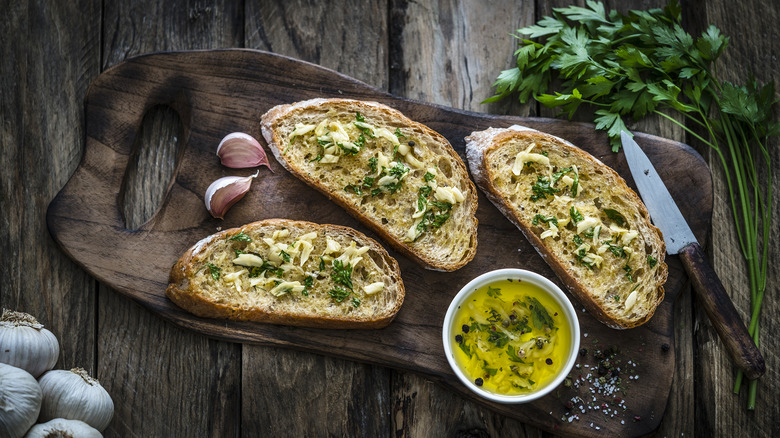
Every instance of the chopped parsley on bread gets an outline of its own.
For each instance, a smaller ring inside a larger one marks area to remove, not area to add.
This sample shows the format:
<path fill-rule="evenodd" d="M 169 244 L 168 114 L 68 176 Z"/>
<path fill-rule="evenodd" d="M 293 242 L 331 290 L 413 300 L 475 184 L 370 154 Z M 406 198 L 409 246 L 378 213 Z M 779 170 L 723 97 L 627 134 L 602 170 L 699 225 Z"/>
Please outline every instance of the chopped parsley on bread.
<path fill-rule="evenodd" d="M 166 294 L 177 305 L 198 316 L 299 326 L 329 328 L 381 328 L 390 323 L 403 303 L 405 292 L 398 264 L 377 242 L 351 228 L 280 219 L 269 219 L 213 234 L 198 242 L 179 259 L 171 270 Z"/>
<path fill-rule="evenodd" d="M 622 329 L 635 327 L 648 321 L 664 298 L 664 286 L 667 276 L 664 242 L 660 230 L 651 224 L 648 212 L 641 200 L 616 172 L 583 150 L 560 138 L 523 127 L 493 128 L 473 133 L 465 140 L 469 167 L 478 186 L 501 212 L 519 228 L 568 289 L 593 316 L 610 327 Z"/>
<path fill-rule="evenodd" d="M 345 99 L 313 99 L 272 108 L 262 116 L 262 133 L 277 160 L 295 176 L 327 196 L 376 233 L 388 244 L 428 269 L 446 271 L 459 269 L 474 258 L 477 242 L 477 193 L 464 163 L 443 136 L 423 125 L 409 119 L 397 110 L 378 103 Z"/>

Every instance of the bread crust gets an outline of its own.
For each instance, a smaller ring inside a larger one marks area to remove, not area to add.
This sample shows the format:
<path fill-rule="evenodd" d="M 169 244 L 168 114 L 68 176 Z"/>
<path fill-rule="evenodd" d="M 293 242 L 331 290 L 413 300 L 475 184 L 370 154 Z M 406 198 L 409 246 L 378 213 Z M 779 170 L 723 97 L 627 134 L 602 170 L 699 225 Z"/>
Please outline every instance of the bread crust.
<path fill-rule="evenodd" d="M 510 128 L 490 128 L 484 131 L 475 132 L 466 138 L 467 142 L 466 148 L 469 167 L 477 185 L 496 208 L 516 226 L 550 267 L 565 286 L 590 314 L 609 327 L 617 329 L 626 329 L 636 327 L 647 322 L 652 316 L 664 297 L 664 286 L 668 273 L 668 268 L 664 261 L 665 247 L 661 231 L 650 223 L 650 217 L 641 199 L 616 172 L 591 155 L 563 139 L 522 126 L 514 126 Z M 635 207 L 641 217 L 643 237 L 653 249 L 658 261 L 654 284 L 655 289 L 648 294 L 647 311 L 642 317 L 628 319 L 623 318 L 603 306 L 599 299 L 604 291 L 592 290 L 584 284 L 581 278 L 562 254 L 555 253 L 534 230 L 533 224 L 522 214 L 523 206 L 519 204 L 532 200 L 518 200 L 513 204 L 493 182 L 497 176 L 495 170 L 488 165 L 489 157 L 507 142 L 516 139 L 525 139 L 558 148 L 565 148 L 568 153 L 576 155 L 577 159 L 591 164 L 600 170 L 599 183 L 611 188 L 611 192 L 619 193 L 624 202 Z"/>
<path fill-rule="evenodd" d="M 398 264 L 378 242 L 353 229 L 343 226 L 282 219 L 269 219 L 251 223 L 238 228 L 228 229 L 206 237 L 187 250 L 171 268 L 166 294 L 170 300 L 185 310 L 197 316 L 203 317 L 307 327 L 339 329 L 375 329 L 385 327 L 394 319 L 404 300 L 405 291 Z M 392 295 L 392 302 L 378 314 L 367 317 L 358 317 L 351 315 L 342 315 L 308 314 L 286 308 L 282 305 L 276 305 L 271 308 L 248 305 L 238 302 L 220 302 L 208 296 L 194 283 L 193 279 L 199 270 L 203 269 L 204 260 L 209 254 L 215 242 L 224 241 L 241 233 L 247 234 L 260 229 L 267 230 L 294 229 L 302 233 L 314 231 L 325 233 L 332 236 L 343 236 L 354 241 L 359 245 L 371 247 L 367 254 L 379 258 L 386 271 L 382 273 L 390 279 L 388 289 Z"/>
<path fill-rule="evenodd" d="M 385 105 L 375 102 L 346 99 L 333 99 L 318 98 L 309 100 L 277 106 L 272 108 L 262 116 L 261 131 L 271 151 L 279 163 L 287 170 L 299 179 L 320 192 L 374 232 L 385 242 L 404 255 L 430 270 L 441 271 L 454 271 L 466 265 L 476 255 L 478 222 L 476 218 L 478 198 L 475 186 L 469 177 L 467 167 L 445 137 L 424 125 L 408 118 L 398 111 Z M 446 158 L 458 180 L 462 182 L 464 187 L 463 194 L 466 198 L 463 228 L 468 229 L 462 234 L 471 236 L 467 245 L 455 251 L 444 251 L 440 248 L 431 249 L 427 246 L 406 242 L 386 225 L 372 217 L 355 202 L 342 192 L 341 188 L 328 187 L 313 177 L 299 162 L 291 161 L 284 153 L 286 141 L 280 133 L 280 125 L 305 113 L 316 111 L 323 112 L 328 109 L 338 111 L 353 112 L 358 111 L 364 114 L 379 114 L 384 120 L 391 121 L 396 126 L 402 126 L 430 139 L 438 145 L 438 149 Z"/>

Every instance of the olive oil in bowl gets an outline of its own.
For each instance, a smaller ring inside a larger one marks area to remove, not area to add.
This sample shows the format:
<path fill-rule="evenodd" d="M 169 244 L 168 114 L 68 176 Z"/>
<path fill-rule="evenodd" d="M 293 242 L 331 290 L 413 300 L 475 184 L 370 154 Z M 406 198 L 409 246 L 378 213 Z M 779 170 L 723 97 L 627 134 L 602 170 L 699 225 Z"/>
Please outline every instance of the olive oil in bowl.
<path fill-rule="evenodd" d="M 459 378 L 477 393 L 495 401 L 508 402 L 522 402 L 537 398 L 559 384 L 572 367 L 579 344 L 579 326 L 572 306 L 560 289 L 546 279 L 531 272 L 511 269 L 495 271 L 479 277 L 466 286 L 453 301 L 445 319 L 444 335 L 445 351 L 452 366 Z"/>

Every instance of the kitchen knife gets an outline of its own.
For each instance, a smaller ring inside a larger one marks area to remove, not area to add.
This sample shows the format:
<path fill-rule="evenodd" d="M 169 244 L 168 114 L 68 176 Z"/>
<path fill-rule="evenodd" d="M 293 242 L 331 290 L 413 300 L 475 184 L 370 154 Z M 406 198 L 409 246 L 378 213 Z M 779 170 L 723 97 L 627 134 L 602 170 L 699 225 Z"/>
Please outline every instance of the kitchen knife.
<path fill-rule="evenodd" d="M 667 253 L 671 255 L 679 254 L 682 263 L 691 280 L 697 299 L 703 306 L 713 325 L 735 363 L 744 373 L 748 379 L 756 379 L 765 373 L 765 362 L 714 270 L 706 260 L 703 251 L 664 183 L 650 161 L 630 134 L 623 130 L 621 137 L 624 153 L 640 195 L 648 210 L 653 223 L 662 231 Z"/>

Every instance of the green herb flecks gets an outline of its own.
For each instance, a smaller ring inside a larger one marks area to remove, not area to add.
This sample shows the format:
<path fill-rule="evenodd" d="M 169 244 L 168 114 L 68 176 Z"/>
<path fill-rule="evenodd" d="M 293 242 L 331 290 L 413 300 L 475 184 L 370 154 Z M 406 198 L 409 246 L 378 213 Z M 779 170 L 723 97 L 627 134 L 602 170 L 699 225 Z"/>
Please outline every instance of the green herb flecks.
<path fill-rule="evenodd" d="M 545 199 L 549 195 L 551 196 L 556 194 L 561 190 L 552 187 L 551 182 L 548 178 L 537 174 L 537 180 L 532 186 L 533 195 L 529 198 L 533 201 L 536 201 L 540 199 Z"/>
<path fill-rule="evenodd" d="M 209 270 L 211 277 L 215 280 L 219 280 L 220 278 L 221 268 L 220 268 L 215 265 L 211 263 L 206 263 L 206 265 Z"/>
<path fill-rule="evenodd" d="M 574 225 L 583 220 L 585 220 L 583 216 L 576 207 L 572 206 L 570 209 L 570 216 Z"/>
<path fill-rule="evenodd" d="M 547 310 L 536 298 L 529 296 L 527 299 L 528 307 L 532 313 L 534 327 L 538 330 L 548 328 L 551 330 L 555 329 L 555 324 L 552 318 L 549 314 Z"/>
<path fill-rule="evenodd" d="M 302 292 L 303 296 L 308 296 L 309 294 L 309 289 L 313 286 L 314 282 L 314 280 L 313 276 L 309 275 L 304 279 L 304 288 Z"/>
<path fill-rule="evenodd" d="M 553 186 L 557 184 L 558 180 L 569 173 L 573 173 L 573 179 L 572 177 L 573 182 L 571 186 L 571 196 L 574 197 L 577 195 L 579 179 L 578 173 L 574 171 L 573 167 L 568 167 L 558 171 L 553 174 L 553 178 L 552 183 Z"/>
<path fill-rule="evenodd" d="M 351 291 L 337 287 L 336 287 L 328 291 L 329 295 L 337 302 L 340 303 L 344 301 L 348 297 L 351 295 Z"/>
<path fill-rule="evenodd" d="M 489 332 L 487 339 L 487 341 L 492 343 L 498 348 L 502 348 L 507 345 L 510 339 L 507 334 L 502 331 L 494 330 Z"/>
<path fill-rule="evenodd" d="M 341 260 L 335 259 L 333 262 L 333 269 L 331 277 L 334 283 L 347 287 L 350 291 L 353 290 L 353 284 L 351 279 L 353 268 L 350 264 L 344 264 Z"/>
<path fill-rule="evenodd" d="M 351 190 L 358 196 L 363 196 L 363 194 L 362 189 L 360 185 L 350 184 L 344 187 L 344 191 L 348 191 Z"/>
<path fill-rule="evenodd" d="M 619 226 L 624 226 L 624 225 L 626 221 L 623 215 L 619 212 L 617 210 L 604 208 L 603 210 L 606 216 L 614 222 Z"/>
<path fill-rule="evenodd" d="M 495 288 L 491 286 L 488 286 L 487 293 L 488 296 L 493 298 L 497 298 L 501 296 L 501 289 L 499 288 Z"/>
<path fill-rule="evenodd" d="M 248 242 L 252 242 L 251 238 L 246 234 L 242 231 L 228 238 L 227 240 L 231 241 Z"/>
<path fill-rule="evenodd" d="M 635 282 L 635 280 L 633 277 L 633 273 L 632 275 L 633 270 L 627 263 L 623 268 L 623 269 L 625 273 L 625 277 L 631 282 Z"/>
<path fill-rule="evenodd" d="M 622 258 L 626 258 L 627 256 L 625 249 L 625 247 L 620 245 L 613 245 L 611 240 L 609 241 L 604 241 L 601 243 L 607 245 L 608 248 L 611 253 L 616 257 Z"/>
<path fill-rule="evenodd" d="M 431 201 L 431 205 L 443 211 L 447 211 L 452 209 L 452 204 L 448 202 L 444 201 Z"/>
<path fill-rule="evenodd" d="M 558 225 L 558 221 L 556 217 L 552 216 L 548 217 L 546 217 L 540 214 L 536 214 L 533 219 L 532 222 L 533 225 L 539 225 L 540 222 L 547 223 L 552 223 L 556 226 Z"/>
<path fill-rule="evenodd" d="M 507 354 L 510 360 L 514 362 L 525 363 L 523 359 L 519 356 L 512 345 L 508 345 L 507 348 Z"/>
<path fill-rule="evenodd" d="M 459 348 L 466 354 L 470 360 L 472 356 L 472 352 L 470 347 L 466 345 L 463 336 L 460 336 L 458 343 Z"/>
<path fill-rule="evenodd" d="M 272 264 L 267 261 L 264 261 L 261 266 L 257 267 L 258 266 L 248 267 L 249 274 L 247 275 L 251 278 L 257 278 L 262 276 L 266 273 L 270 273 L 277 277 L 282 277 L 284 273 L 284 270 Z"/>
<path fill-rule="evenodd" d="M 647 262 L 650 267 L 653 268 L 655 267 L 658 261 L 656 258 L 649 254 L 647 256 Z"/>
<path fill-rule="evenodd" d="M 345 156 L 348 156 L 355 155 L 360 151 L 360 147 L 357 144 L 353 143 L 347 143 L 349 144 L 341 143 L 337 143 L 337 145 L 343 152 Z M 362 138 L 362 133 L 361 136 Z M 350 146 L 355 146 L 353 147 Z"/>

